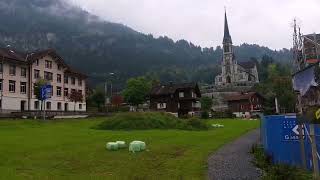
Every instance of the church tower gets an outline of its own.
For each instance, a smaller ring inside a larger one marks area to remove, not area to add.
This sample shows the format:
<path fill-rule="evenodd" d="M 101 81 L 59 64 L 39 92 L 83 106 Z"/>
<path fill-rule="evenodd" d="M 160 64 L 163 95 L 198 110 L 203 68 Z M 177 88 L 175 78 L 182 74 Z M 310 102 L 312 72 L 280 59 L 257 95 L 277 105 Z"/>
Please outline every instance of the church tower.
<path fill-rule="evenodd" d="M 227 84 L 231 84 L 236 81 L 237 64 L 235 59 L 234 56 L 232 41 L 231 35 L 230 34 L 228 24 L 226 11 L 225 13 L 225 20 L 224 29 L 223 48 L 223 53 L 222 72 L 222 76 L 223 82 Z"/>

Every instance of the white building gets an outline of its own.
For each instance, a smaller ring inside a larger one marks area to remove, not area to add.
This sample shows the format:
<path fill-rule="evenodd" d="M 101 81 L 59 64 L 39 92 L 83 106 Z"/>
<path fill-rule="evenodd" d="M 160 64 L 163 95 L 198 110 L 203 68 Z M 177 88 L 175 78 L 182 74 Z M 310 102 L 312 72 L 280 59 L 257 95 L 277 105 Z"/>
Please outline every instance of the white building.
<path fill-rule="evenodd" d="M 86 85 L 86 76 L 80 73 L 75 71 L 65 63 L 63 59 L 52 49 L 30 53 L 21 53 L 11 49 L 4 48 L 0 48 L 0 108 L 1 112 L 30 111 L 35 111 L 40 110 L 41 102 L 36 98 L 34 87 L 36 82 L 41 78 L 42 78 L 49 82 L 52 86 L 52 97 L 46 101 L 45 105 L 46 111 L 86 111 L 85 93 Z M 69 96 L 74 91 L 82 92 L 83 98 L 83 102 L 74 103 L 69 100 Z"/>

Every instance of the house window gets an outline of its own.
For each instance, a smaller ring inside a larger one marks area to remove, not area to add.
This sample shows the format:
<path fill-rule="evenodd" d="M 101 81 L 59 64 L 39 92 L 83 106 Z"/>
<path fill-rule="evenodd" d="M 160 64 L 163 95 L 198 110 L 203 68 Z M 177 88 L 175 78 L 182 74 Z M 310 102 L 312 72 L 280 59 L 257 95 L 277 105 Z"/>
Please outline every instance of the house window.
<path fill-rule="evenodd" d="M 61 70 L 62 68 L 62 66 L 60 65 L 58 65 L 58 70 Z"/>
<path fill-rule="evenodd" d="M 46 108 L 47 110 L 51 110 L 51 102 L 46 102 Z"/>
<path fill-rule="evenodd" d="M 78 81 L 78 86 L 82 86 L 82 79 L 79 78 Z"/>
<path fill-rule="evenodd" d="M 27 90 L 26 85 L 27 87 L 27 83 L 25 82 L 20 82 L 20 93 L 22 94 L 26 94 Z"/>
<path fill-rule="evenodd" d="M 11 76 L 15 76 L 16 74 L 16 66 L 14 65 L 10 65 L 9 69 L 9 73 Z"/>
<path fill-rule="evenodd" d="M 36 94 L 37 92 L 35 90 L 38 86 L 37 85 L 35 82 L 33 86 L 34 88 L 33 92 L 34 90 L 34 95 L 38 95 Z"/>
<path fill-rule="evenodd" d="M 2 93 L 3 89 L 3 79 L 1 79 L 0 82 L 0 90 Z"/>
<path fill-rule="evenodd" d="M 62 106 L 61 102 L 58 102 L 57 104 L 57 108 L 58 110 L 62 110 Z"/>
<path fill-rule="evenodd" d="M 57 74 L 57 82 L 60 83 L 61 83 L 62 78 L 61 74 Z"/>
<path fill-rule="evenodd" d="M 21 69 L 21 75 L 22 77 L 26 77 L 27 75 L 27 69 L 23 67 Z"/>
<path fill-rule="evenodd" d="M 79 94 L 83 95 L 82 94 L 82 90 L 78 90 Z"/>
<path fill-rule="evenodd" d="M 64 88 L 64 95 L 66 98 L 67 96 L 68 98 L 69 92 L 68 88 Z"/>
<path fill-rule="evenodd" d="M 67 84 L 68 84 L 68 76 L 65 75 L 64 78 L 64 83 Z"/>
<path fill-rule="evenodd" d="M 15 91 L 15 81 L 9 80 L 9 92 L 14 93 Z"/>
<path fill-rule="evenodd" d="M 71 89 L 71 94 L 73 94 L 77 91 L 75 89 Z"/>
<path fill-rule="evenodd" d="M 34 104 L 34 108 L 35 110 L 39 110 L 39 101 L 35 101 Z"/>
<path fill-rule="evenodd" d="M 46 60 L 45 63 L 45 67 L 48 69 L 52 69 L 52 61 Z"/>
<path fill-rule="evenodd" d="M 71 77 L 71 84 L 74 85 L 75 85 L 75 80 L 76 82 L 75 77 Z"/>
<path fill-rule="evenodd" d="M 34 70 L 34 77 L 35 79 L 39 79 L 40 77 L 40 71 L 38 70 Z"/>
<path fill-rule="evenodd" d="M 179 92 L 179 97 L 182 98 L 184 97 L 184 92 Z"/>
<path fill-rule="evenodd" d="M 62 92 L 62 88 L 61 87 L 57 87 L 57 96 L 60 97 L 61 97 L 62 93 L 61 90 Z"/>
<path fill-rule="evenodd" d="M 0 63 L 0 73 L 3 73 L 3 65 L 4 64 Z"/>
<path fill-rule="evenodd" d="M 39 59 L 37 59 L 36 62 L 36 66 L 39 66 Z"/>
<path fill-rule="evenodd" d="M 197 96 L 197 94 L 193 92 L 192 93 L 192 98 L 196 98 Z"/>
<path fill-rule="evenodd" d="M 82 110 L 82 104 L 79 104 L 79 109 Z"/>
<path fill-rule="evenodd" d="M 158 103 L 157 106 L 158 109 L 166 109 L 166 103 Z"/>
<path fill-rule="evenodd" d="M 45 80 L 52 81 L 53 79 L 53 73 L 47 72 L 45 70 L 44 75 Z"/>

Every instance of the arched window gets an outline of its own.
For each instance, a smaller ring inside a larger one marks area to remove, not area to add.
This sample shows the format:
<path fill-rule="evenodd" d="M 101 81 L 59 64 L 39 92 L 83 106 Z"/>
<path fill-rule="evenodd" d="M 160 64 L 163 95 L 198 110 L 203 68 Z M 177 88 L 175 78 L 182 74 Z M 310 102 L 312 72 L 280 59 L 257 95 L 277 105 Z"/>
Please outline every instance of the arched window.
<path fill-rule="evenodd" d="M 227 76 L 226 80 L 229 85 L 231 83 L 231 79 L 230 76 Z"/>

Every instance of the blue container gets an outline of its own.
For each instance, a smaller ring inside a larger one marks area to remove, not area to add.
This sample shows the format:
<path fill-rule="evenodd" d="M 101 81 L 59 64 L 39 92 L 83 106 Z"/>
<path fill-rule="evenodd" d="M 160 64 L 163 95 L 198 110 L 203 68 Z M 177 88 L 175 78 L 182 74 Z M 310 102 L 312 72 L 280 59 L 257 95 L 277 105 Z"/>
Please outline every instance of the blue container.
<path fill-rule="evenodd" d="M 285 164 L 289 164 L 295 166 L 301 166 L 302 162 L 301 160 L 299 140 L 299 136 L 295 133 L 297 125 L 295 116 L 290 116 L 279 115 L 275 116 L 264 116 L 262 124 L 262 131 L 263 133 L 262 140 L 265 150 L 268 155 L 272 157 L 274 163 Z"/>
<path fill-rule="evenodd" d="M 262 142 L 264 146 L 265 153 L 271 156 L 273 160 L 273 163 L 282 164 L 287 164 L 293 166 L 297 166 L 302 167 L 301 153 L 299 139 L 297 120 L 296 116 L 275 115 L 273 116 L 266 116 L 262 118 L 261 131 L 262 138 Z M 310 140 L 308 136 L 307 136 L 309 131 L 310 134 L 310 128 L 309 124 L 305 124 L 305 126 L 308 132 L 307 132 L 305 131 L 304 141 L 305 153 L 307 167 L 309 170 L 313 170 L 312 159 L 312 153 Z M 320 147 L 320 138 L 317 138 L 317 135 L 320 135 L 320 126 L 314 124 L 315 128 L 317 151 L 319 151 Z M 320 166 L 320 160 L 318 161 Z"/>

